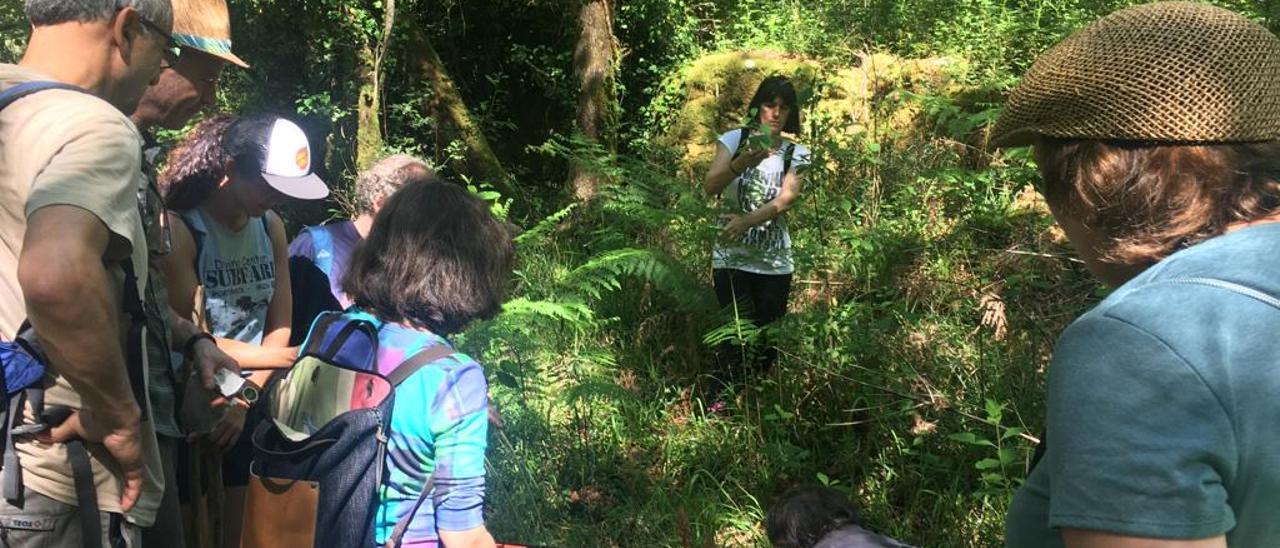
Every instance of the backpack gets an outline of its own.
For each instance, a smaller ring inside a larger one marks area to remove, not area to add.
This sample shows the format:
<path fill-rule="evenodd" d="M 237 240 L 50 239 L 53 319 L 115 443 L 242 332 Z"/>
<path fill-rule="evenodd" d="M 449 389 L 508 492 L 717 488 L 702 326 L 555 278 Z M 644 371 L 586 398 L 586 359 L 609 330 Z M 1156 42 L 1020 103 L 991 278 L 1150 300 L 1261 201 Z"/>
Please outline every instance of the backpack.
<path fill-rule="evenodd" d="M 0 360 L 3 364 L 3 390 L 0 396 L 0 435 L 3 439 L 3 457 L 0 469 L 0 489 L 8 503 L 21 506 L 24 496 L 22 473 L 15 445 L 15 436 L 36 434 L 62 423 L 72 412 L 71 408 L 44 405 L 44 389 L 42 382 L 48 360 L 39 346 L 38 338 L 28 321 L 24 321 L 13 341 L 0 341 Z M 143 365 L 143 337 L 146 318 L 131 257 L 126 257 L 119 263 L 125 275 L 121 300 L 130 318 L 127 337 L 126 366 L 134 398 L 142 411 L 141 421 L 150 420 Z M 88 453 L 83 441 L 76 439 L 65 443 L 72 469 L 84 546 L 88 548 L 99 548 L 101 544 L 101 525 L 94 479 Z M 53 81 L 31 81 L 16 85 L 0 93 L 0 110 L 27 95 L 48 89 L 63 89 L 88 93 L 80 87 Z M 28 401 L 38 422 L 25 424 L 23 408 Z"/>
<path fill-rule="evenodd" d="M 311 236 L 313 252 L 312 262 L 324 275 L 326 279 L 330 280 L 330 291 L 341 293 L 333 295 L 339 305 L 345 308 L 351 304 L 350 297 L 339 288 L 333 286 L 335 245 L 330 226 L 322 225 L 304 228 L 303 231 Z"/>
<path fill-rule="evenodd" d="M 242 538 L 244 548 L 374 546 L 378 491 L 385 481 L 386 449 L 396 387 L 426 365 L 455 353 L 448 345 L 428 346 L 404 361 L 386 376 L 379 374 L 376 361 L 381 323 L 347 316 L 339 312 L 325 312 L 316 319 L 294 365 L 264 393 L 258 402 L 267 418 L 252 432 L 252 459 Z M 410 513 L 399 520 L 384 546 L 397 547 L 414 515 L 432 491 L 434 475 L 428 478 Z"/>

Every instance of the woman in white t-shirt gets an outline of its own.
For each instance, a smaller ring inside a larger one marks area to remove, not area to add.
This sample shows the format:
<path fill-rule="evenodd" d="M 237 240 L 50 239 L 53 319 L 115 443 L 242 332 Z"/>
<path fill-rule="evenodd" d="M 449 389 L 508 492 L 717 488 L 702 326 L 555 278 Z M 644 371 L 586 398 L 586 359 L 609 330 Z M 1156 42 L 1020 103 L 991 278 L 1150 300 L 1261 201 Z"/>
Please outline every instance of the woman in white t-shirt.
<path fill-rule="evenodd" d="M 766 326 L 784 315 L 794 270 L 790 237 L 784 215 L 794 204 L 801 188 L 804 168 L 809 164 L 809 149 L 785 137 L 799 133 L 800 110 L 795 89 L 786 77 L 772 76 L 762 81 L 749 104 L 749 126 L 727 132 L 719 137 L 716 155 L 702 185 L 707 195 L 720 197 L 722 231 L 712 253 L 713 282 L 718 301 L 723 308 L 732 306 L 735 316 L 750 320 L 758 327 Z M 777 350 L 762 341 L 754 345 L 722 345 L 718 352 L 718 366 L 708 409 L 714 412 L 723 408 L 722 391 L 745 374 L 762 373 L 768 370 L 776 359 Z"/>

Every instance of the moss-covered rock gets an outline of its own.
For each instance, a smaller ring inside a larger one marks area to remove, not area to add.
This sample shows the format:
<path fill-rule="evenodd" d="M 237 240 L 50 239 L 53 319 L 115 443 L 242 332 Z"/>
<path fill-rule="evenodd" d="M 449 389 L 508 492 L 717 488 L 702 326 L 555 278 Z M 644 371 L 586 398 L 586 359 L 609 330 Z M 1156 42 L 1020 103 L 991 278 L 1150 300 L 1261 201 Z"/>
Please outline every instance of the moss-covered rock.
<path fill-rule="evenodd" d="M 952 95 L 962 92 L 967 63 L 952 58 L 904 59 L 883 53 L 861 55 L 854 66 L 833 66 L 795 55 L 771 51 L 730 51 L 709 54 L 690 63 L 664 85 L 666 91 L 654 101 L 662 127 L 651 143 L 677 153 L 682 163 L 681 172 L 703 173 L 713 157 L 717 135 L 744 124 L 747 104 L 761 80 L 776 73 L 791 78 L 797 89 L 803 108 L 801 141 L 818 140 L 831 145 L 853 147 L 874 132 L 875 140 L 915 138 L 923 110 L 912 95 Z"/>

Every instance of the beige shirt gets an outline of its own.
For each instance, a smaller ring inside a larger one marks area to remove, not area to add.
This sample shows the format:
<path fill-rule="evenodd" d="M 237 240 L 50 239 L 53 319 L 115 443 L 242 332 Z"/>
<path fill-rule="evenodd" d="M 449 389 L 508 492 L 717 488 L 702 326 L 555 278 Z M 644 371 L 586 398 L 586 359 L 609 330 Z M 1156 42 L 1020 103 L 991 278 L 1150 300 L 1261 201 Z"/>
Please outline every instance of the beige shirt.
<path fill-rule="evenodd" d="M 138 207 L 139 191 L 145 184 L 140 168 L 142 140 L 131 121 L 111 105 L 89 94 L 66 90 L 46 90 L 24 97 L 0 112 L 0 338 L 11 339 L 26 315 L 17 275 L 18 258 L 21 254 L 27 216 L 46 205 L 72 205 L 88 211 L 100 219 L 112 234 L 105 260 L 117 261 L 130 256 L 137 274 L 140 293 L 145 286 L 147 273 L 147 246 Z M 64 445 L 21 440 L 17 443 L 25 487 L 67 504 L 77 505 L 72 473 Z M 144 421 L 142 433 L 145 469 L 142 497 L 125 519 L 142 527 L 153 523 L 163 490 L 163 477 L 151 421 Z M 119 512 L 121 478 L 109 454 L 99 444 L 88 444 L 101 511 Z M 46 381 L 46 404 L 82 408 L 80 397 L 57 371 L 57 363 L 52 363 Z M 0 64 L 0 91 L 24 81 L 49 79 L 41 75 L 13 65 Z M 111 265 L 117 288 L 124 284 L 120 267 Z M 121 313 L 120 333 L 127 334 L 128 318 Z"/>

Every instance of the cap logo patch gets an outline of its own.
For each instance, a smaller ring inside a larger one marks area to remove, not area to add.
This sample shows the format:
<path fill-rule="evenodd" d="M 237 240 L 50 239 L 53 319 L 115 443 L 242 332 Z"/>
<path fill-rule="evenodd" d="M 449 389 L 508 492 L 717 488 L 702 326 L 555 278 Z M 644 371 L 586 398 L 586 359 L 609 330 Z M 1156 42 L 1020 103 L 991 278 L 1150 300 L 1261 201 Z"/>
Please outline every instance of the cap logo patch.
<path fill-rule="evenodd" d="M 295 162 L 298 168 L 305 171 L 309 168 L 309 147 L 301 147 L 295 155 Z"/>

